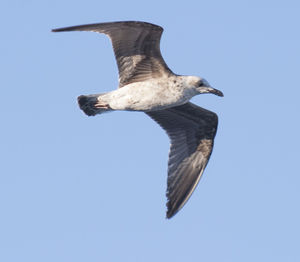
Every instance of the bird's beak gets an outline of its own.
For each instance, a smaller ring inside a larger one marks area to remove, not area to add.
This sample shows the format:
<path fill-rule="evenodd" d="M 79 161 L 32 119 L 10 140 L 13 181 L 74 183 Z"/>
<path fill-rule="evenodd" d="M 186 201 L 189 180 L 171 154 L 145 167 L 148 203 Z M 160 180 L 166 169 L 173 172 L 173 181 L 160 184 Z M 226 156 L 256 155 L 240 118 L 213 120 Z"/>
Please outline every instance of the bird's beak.
<path fill-rule="evenodd" d="M 208 92 L 216 95 L 222 97 L 224 96 L 222 92 L 220 90 L 210 87 L 208 89 L 209 91 Z"/>
<path fill-rule="evenodd" d="M 211 93 L 218 96 L 222 97 L 224 96 L 222 92 L 220 90 L 213 88 L 210 86 L 204 86 L 206 87 L 202 87 L 200 92 L 203 93 Z"/>
<path fill-rule="evenodd" d="M 212 87 L 211 86 L 205 79 L 202 79 L 202 82 L 204 86 L 200 87 L 200 93 L 211 93 L 216 95 L 219 96 L 223 97 L 224 96 L 222 92 L 219 90 L 215 89 Z"/>

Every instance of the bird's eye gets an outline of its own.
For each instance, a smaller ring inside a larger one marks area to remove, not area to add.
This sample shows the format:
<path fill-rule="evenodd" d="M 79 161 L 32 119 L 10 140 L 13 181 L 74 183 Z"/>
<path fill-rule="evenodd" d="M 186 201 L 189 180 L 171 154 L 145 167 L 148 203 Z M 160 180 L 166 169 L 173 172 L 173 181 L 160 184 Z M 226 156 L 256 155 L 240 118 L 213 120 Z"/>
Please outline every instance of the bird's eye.
<path fill-rule="evenodd" d="M 204 85 L 203 81 L 199 81 L 198 87 L 199 86 L 200 87 Z"/>

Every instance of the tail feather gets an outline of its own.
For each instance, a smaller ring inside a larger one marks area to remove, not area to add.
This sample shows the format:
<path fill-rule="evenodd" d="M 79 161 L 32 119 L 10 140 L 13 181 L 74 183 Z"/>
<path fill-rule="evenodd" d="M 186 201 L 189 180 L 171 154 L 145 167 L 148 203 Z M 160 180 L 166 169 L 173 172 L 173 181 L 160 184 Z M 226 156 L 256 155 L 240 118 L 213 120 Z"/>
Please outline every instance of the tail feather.
<path fill-rule="evenodd" d="M 89 116 L 93 116 L 97 114 L 99 114 L 110 111 L 111 110 L 109 107 L 105 108 L 100 108 L 95 105 L 99 103 L 98 98 L 98 97 L 102 95 L 97 94 L 99 95 L 92 95 L 84 96 L 86 95 L 81 95 L 77 98 L 80 109 L 84 111 L 85 114 Z"/>

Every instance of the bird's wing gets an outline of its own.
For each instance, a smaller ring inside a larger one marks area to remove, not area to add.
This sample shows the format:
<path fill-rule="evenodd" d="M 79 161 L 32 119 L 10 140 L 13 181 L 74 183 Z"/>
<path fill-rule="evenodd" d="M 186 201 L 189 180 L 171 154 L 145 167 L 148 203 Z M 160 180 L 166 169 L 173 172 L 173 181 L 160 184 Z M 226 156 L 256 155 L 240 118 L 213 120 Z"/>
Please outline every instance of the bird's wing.
<path fill-rule="evenodd" d="M 144 22 L 126 21 L 128 22 L 119 22 L 103 23 L 83 25 L 61 28 L 51 30 L 54 32 L 69 31 L 92 31 L 105 34 L 109 36 L 112 42 L 113 47 L 119 71 L 119 88 L 130 83 L 142 81 L 153 78 L 160 77 L 165 74 L 172 74 L 171 70 L 167 66 L 161 55 L 160 48 L 160 39 L 163 31 L 162 27 L 152 24 Z"/>
<path fill-rule="evenodd" d="M 168 166 L 167 195 L 168 200 L 167 205 L 167 218 L 170 218 L 180 210 L 189 198 L 197 185 L 210 157 L 213 148 L 214 138 L 216 133 L 218 122 L 218 118 L 216 114 L 212 112 L 197 106 L 191 103 L 187 103 L 183 105 L 159 111 L 147 112 L 147 114 L 161 126 L 167 133 L 171 141 Z"/>

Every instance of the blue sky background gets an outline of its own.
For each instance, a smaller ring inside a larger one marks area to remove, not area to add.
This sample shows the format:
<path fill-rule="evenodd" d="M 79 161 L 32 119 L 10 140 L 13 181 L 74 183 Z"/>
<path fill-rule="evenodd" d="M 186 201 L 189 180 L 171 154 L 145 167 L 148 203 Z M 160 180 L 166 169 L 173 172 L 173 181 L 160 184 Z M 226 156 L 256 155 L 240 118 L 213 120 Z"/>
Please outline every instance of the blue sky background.
<path fill-rule="evenodd" d="M 60 262 L 67 261 L 207 261 L 237 262 L 256 261 L 300 261 L 299 160 L 300 35 L 300 1 L 140 1 L 69 1 L 5 0 L 0 3 L 1 36 L 0 47 L 1 94 L 0 113 L 1 124 L 0 149 L 0 261 Z M 83 32 L 63 33 L 50 33 L 51 28 L 73 25 L 119 20 L 140 20 L 159 24 L 165 28 L 161 44 L 162 53 L 170 68 L 177 73 L 203 76 L 215 87 L 225 92 L 225 98 L 208 95 L 197 96 L 191 101 L 219 114 L 219 127 L 212 156 L 203 177 L 189 202 L 172 220 L 165 220 L 167 158 L 169 149 L 168 137 L 152 120 L 142 113 L 118 112 L 88 118 L 79 109 L 75 100 L 78 95 L 110 91 L 117 87 L 117 69 L 110 42 L 104 35 Z"/>

